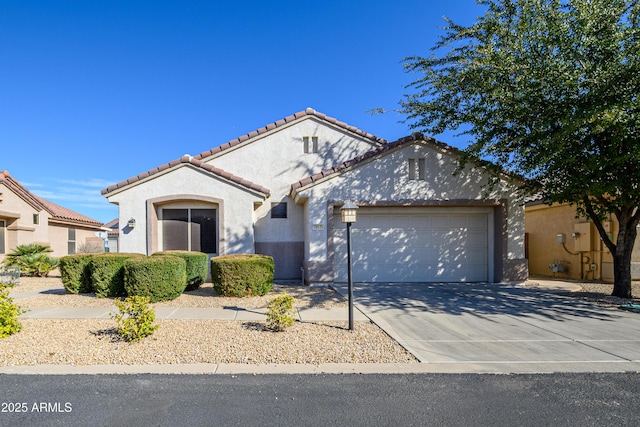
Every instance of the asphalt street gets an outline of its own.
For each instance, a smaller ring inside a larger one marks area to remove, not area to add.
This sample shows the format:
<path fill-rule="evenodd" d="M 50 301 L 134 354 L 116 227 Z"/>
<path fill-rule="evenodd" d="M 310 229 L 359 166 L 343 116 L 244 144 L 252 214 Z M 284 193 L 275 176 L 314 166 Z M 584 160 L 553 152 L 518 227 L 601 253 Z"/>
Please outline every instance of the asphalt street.
<path fill-rule="evenodd" d="M 603 373 L 571 374 L 504 375 L 484 374 L 414 374 L 404 375 L 382 374 L 296 375 L 69 375 L 0 375 L 1 405 L 0 426 L 273 426 L 292 425 L 315 426 L 340 425 L 371 426 L 461 426 L 539 426 L 544 425 L 583 426 L 640 426 L 640 411 L 637 400 L 640 395 L 640 373 Z"/>

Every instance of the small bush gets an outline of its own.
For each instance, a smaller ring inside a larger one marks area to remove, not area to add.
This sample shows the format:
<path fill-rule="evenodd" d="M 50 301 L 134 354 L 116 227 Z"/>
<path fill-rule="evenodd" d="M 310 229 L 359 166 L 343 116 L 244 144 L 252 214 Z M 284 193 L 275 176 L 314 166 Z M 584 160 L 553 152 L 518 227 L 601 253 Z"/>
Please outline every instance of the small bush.
<path fill-rule="evenodd" d="M 131 296 L 122 301 L 114 299 L 114 303 L 119 310 L 115 313 L 111 312 L 111 318 L 117 322 L 117 332 L 123 339 L 129 342 L 141 341 L 144 337 L 151 335 L 157 330 L 159 326 L 154 324 L 155 320 L 155 311 L 149 305 L 150 300 L 149 297 L 139 296 Z"/>
<path fill-rule="evenodd" d="M 76 253 L 82 254 L 97 253 L 104 253 L 104 246 L 94 243 L 83 243 L 85 244 L 80 244 L 76 249 Z"/>
<path fill-rule="evenodd" d="M 173 250 L 175 251 L 167 251 L 155 253 L 152 256 L 168 255 L 180 257 L 186 261 L 186 282 L 187 280 L 185 291 L 197 290 L 203 282 L 204 283 L 206 279 L 208 271 L 208 255 L 201 252 Z"/>
<path fill-rule="evenodd" d="M 216 292 L 221 295 L 239 297 L 265 295 L 271 290 L 274 272 L 274 263 L 272 257 L 264 255 L 232 255 L 216 257 L 211 259 L 211 273 L 213 285 Z"/>
<path fill-rule="evenodd" d="M 75 294 L 92 292 L 91 271 L 91 262 L 94 255 L 86 254 L 75 254 L 62 257 L 60 260 L 59 268 L 63 285 L 67 293 Z"/>
<path fill-rule="evenodd" d="M 93 255 L 91 261 L 91 286 L 97 297 L 115 297 L 125 294 L 124 277 L 124 267 L 125 261 L 133 257 L 144 257 L 144 255 L 127 253 L 103 253 Z"/>
<path fill-rule="evenodd" d="M 34 277 L 46 277 L 50 272 L 58 267 L 59 260 L 46 254 L 53 251 L 49 246 L 33 243 L 18 246 L 6 256 L 3 263 L 8 266 L 19 266 L 23 275 Z"/>
<path fill-rule="evenodd" d="M 6 338 L 18 332 L 23 328 L 19 321 L 19 316 L 26 311 L 12 301 L 14 299 L 10 297 L 8 287 L 4 286 L 0 286 L 0 338 Z"/>
<path fill-rule="evenodd" d="M 285 291 L 283 294 L 271 300 L 267 307 L 267 327 L 272 330 L 277 331 L 283 331 L 295 323 L 295 317 L 293 306 L 295 301 L 293 296 L 289 296 Z"/>
<path fill-rule="evenodd" d="M 148 296 L 151 302 L 170 300 L 177 298 L 184 290 L 186 286 L 186 260 L 173 256 L 152 256 L 150 257 L 136 257 L 126 260 L 124 266 L 124 286 L 126 291 L 129 296 Z"/>

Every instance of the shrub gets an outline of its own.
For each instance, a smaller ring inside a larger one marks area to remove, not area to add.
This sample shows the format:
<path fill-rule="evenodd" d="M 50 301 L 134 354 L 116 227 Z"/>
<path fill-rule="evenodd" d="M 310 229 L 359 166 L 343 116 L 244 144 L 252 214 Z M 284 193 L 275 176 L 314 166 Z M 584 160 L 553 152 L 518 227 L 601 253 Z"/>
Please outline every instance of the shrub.
<path fill-rule="evenodd" d="M 104 253 L 104 246 L 94 243 L 83 243 L 85 244 L 80 244 L 76 249 L 76 253 L 82 254 L 97 253 Z"/>
<path fill-rule="evenodd" d="M 46 254 L 53 251 L 49 246 L 33 243 L 18 246 L 6 256 L 3 263 L 8 266 L 16 266 L 20 267 L 22 274 L 27 276 L 46 277 L 50 272 L 58 267 L 59 260 Z"/>
<path fill-rule="evenodd" d="M 100 254 L 93 254 L 91 262 L 91 286 L 97 297 L 113 297 L 125 294 L 124 277 L 124 267 L 125 261 L 133 257 L 145 257 L 141 254 L 121 253 L 104 253 Z"/>
<path fill-rule="evenodd" d="M 125 261 L 124 268 L 124 286 L 126 291 L 129 296 L 148 296 L 152 302 L 176 299 L 184 290 L 186 286 L 186 261 L 179 257 L 164 255 L 166 256 L 137 257 L 131 258 Z"/>
<path fill-rule="evenodd" d="M 111 318 L 117 322 L 117 332 L 123 339 L 129 342 L 139 341 L 155 332 L 159 326 L 154 324 L 155 318 L 155 311 L 149 305 L 150 300 L 149 297 L 139 296 L 126 297 L 125 301 L 113 300 L 119 311 L 115 313 L 111 312 Z"/>
<path fill-rule="evenodd" d="M 249 296 L 264 295 L 270 291 L 272 286 L 274 271 L 274 265 L 273 258 L 268 255 L 232 255 L 216 257 L 211 259 L 211 273 L 213 285 L 216 292 L 221 295 L 226 296 L 242 297 Z"/>
<path fill-rule="evenodd" d="M 167 251 L 154 253 L 153 256 L 169 255 L 179 257 L 186 261 L 186 286 L 185 291 L 197 290 L 201 284 L 205 282 L 208 271 L 208 255 L 202 252 L 184 251 L 174 250 L 176 251 Z"/>
<path fill-rule="evenodd" d="M 275 331 L 283 331 L 287 328 L 295 323 L 293 307 L 295 301 L 293 296 L 289 296 L 285 291 L 283 294 L 271 300 L 267 307 L 267 327 Z"/>
<path fill-rule="evenodd" d="M 12 301 L 14 300 L 9 295 L 9 291 L 7 286 L 0 286 L 0 338 L 6 338 L 18 332 L 23 328 L 19 321 L 19 316 L 26 311 Z"/>
<path fill-rule="evenodd" d="M 75 254 L 62 257 L 60 260 L 59 268 L 63 285 L 67 293 L 75 294 L 92 292 L 91 271 L 91 262 L 94 255 L 86 254 Z"/>

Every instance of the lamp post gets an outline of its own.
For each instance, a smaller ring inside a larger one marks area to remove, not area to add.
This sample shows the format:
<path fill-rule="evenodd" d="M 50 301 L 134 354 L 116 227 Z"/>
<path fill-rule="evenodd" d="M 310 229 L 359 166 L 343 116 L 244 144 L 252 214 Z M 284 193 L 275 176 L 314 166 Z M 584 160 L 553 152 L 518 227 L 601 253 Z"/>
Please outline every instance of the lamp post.
<path fill-rule="evenodd" d="M 341 207 L 341 214 L 342 222 L 346 223 L 347 231 L 347 256 L 348 278 L 348 302 L 349 330 L 354 330 L 353 313 L 353 286 L 352 273 L 351 250 L 351 224 L 357 221 L 357 211 L 358 207 L 355 203 L 348 201 Z"/>

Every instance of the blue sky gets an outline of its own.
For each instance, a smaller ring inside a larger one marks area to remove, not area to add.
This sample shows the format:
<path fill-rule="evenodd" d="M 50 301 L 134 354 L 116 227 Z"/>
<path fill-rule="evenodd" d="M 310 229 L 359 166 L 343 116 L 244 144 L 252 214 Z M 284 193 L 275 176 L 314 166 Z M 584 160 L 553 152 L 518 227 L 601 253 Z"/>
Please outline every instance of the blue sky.
<path fill-rule="evenodd" d="M 371 115 L 368 110 L 378 107 L 392 110 L 409 90 L 404 87 L 418 76 L 404 73 L 401 62 L 405 56 L 427 55 L 441 33 L 445 15 L 462 24 L 470 24 L 483 11 L 473 0 L 329 1 L 308 2 L 271 0 L 265 1 L 3 0 L 0 4 L 0 166 L 37 195 L 105 223 L 118 216 L 118 210 L 101 195 L 99 190 L 188 153 L 194 155 L 309 107 L 391 141 L 412 133 L 399 114 Z M 466 142 L 447 134 L 435 137 L 461 148 Z"/>

